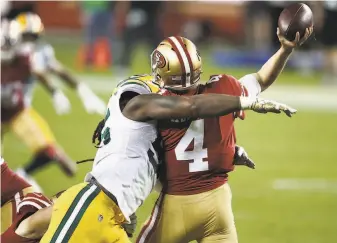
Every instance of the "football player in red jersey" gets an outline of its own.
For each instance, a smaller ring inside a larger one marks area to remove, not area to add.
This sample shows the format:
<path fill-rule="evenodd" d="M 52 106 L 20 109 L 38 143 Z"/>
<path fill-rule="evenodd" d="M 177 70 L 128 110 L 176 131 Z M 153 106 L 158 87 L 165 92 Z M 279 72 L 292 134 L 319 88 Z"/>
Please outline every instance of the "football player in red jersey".
<path fill-rule="evenodd" d="M 159 177 L 163 185 L 162 191 L 155 205 L 151 215 L 137 239 L 138 243 L 159 242 L 172 243 L 189 242 L 195 240 L 199 242 L 223 242 L 234 243 L 238 242 L 231 204 L 231 191 L 227 181 L 229 172 L 234 170 L 233 162 L 236 140 L 234 126 L 234 121 L 236 117 L 244 118 L 244 112 L 214 118 L 198 119 L 179 119 L 163 120 L 158 122 L 158 127 L 163 140 L 165 152 L 164 165 Z M 170 37 L 162 41 L 152 54 L 152 68 L 156 83 L 165 89 L 161 94 L 165 96 L 190 96 L 198 94 L 225 94 L 237 96 L 256 96 L 270 86 L 282 71 L 289 57 L 295 48 L 303 43 L 311 34 L 313 30 L 309 28 L 302 39 L 298 32 L 294 41 L 288 41 L 277 32 L 282 46 L 265 64 L 257 73 L 247 75 L 238 80 L 232 76 L 224 74 L 212 76 L 206 84 L 200 84 L 200 77 L 202 70 L 201 57 L 196 47 L 190 40 L 178 36 Z"/>
<path fill-rule="evenodd" d="M 9 129 L 13 132 L 30 148 L 34 155 L 30 163 L 25 167 L 24 172 L 20 174 L 30 174 L 34 172 L 52 161 L 56 161 L 67 175 L 74 176 L 76 169 L 75 163 L 67 156 L 56 142 L 53 134 L 48 125 L 44 120 L 30 105 L 31 94 L 30 89 L 32 84 L 30 78 L 36 73 L 32 72 L 30 59 L 26 56 L 17 53 L 16 49 L 20 40 L 20 25 L 15 21 L 10 21 L 2 20 L 1 23 L 1 127 L 2 125 L 1 134 L 2 138 Z M 27 177 L 31 185 L 38 187 L 33 180 Z"/>
<path fill-rule="evenodd" d="M 46 209 L 51 205 L 51 201 L 42 194 L 35 191 L 35 189 L 26 181 L 13 172 L 7 165 L 1 157 L 1 235 L 1 243 L 37 243 L 47 229 L 50 219 L 51 211 Z M 37 218 L 34 214 L 38 211 L 40 212 Z"/>

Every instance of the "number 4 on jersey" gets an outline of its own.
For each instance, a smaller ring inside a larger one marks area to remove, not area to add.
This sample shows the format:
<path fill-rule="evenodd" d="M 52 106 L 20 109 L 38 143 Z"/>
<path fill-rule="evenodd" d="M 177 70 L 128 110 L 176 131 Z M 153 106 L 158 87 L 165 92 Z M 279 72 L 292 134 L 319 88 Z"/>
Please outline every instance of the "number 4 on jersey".
<path fill-rule="evenodd" d="M 204 171 L 208 170 L 208 162 L 202 160 L 207 158 L 207 148 L 203 148 L 204 136 L 204 120 L 197 120 L 192 122 L 190 126 L 178 144 L 175 149 L 175 153 L 177 160 L 192 160 L 194 161 L 189 163 L 189 172 L 193 172 Z M 186 151 L 187 147 L 189 146 L 192 141 L 194 141 L 194 147 L 193 151 Z"/>

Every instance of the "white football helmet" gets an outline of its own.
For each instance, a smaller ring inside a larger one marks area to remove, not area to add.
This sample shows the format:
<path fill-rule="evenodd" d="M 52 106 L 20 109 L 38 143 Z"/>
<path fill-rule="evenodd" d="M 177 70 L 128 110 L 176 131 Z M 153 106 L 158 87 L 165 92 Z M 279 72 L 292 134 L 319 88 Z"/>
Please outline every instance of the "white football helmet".
<path fill-rule="evenodd" d="M 15 20 L 19 23 L 21 31 L 21 40 L 22 44 L 20 46 L 20 52 L 24 54 L 28 54 L 28 55 L 34 52 L 37 42 L 44 32 L 44 26 L 41 19 L 37 14 L 27 12 L 29 13 L 23 13 L 17 16 Z"/>
<path fill-rule="evenodd" d="M 24 34 L 34 34 L 38 36 L 43 33 L 44 29 L 44 26 L 41 19 L 37 14 L 33 13 L 23 13 L 19 15 L 14 19 L 19 23 L 21 29 L 21 33 Z"/>

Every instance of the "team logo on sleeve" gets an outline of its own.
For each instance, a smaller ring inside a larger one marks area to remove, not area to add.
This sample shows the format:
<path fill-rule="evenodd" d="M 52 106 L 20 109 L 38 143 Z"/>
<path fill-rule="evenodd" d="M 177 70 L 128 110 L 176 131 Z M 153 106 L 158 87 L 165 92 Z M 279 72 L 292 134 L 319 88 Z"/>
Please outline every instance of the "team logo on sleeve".
<path fill-rule="evenodd" d="M 166 61 L 164 57 L 160 52 L 156 50 L 153 54 L 152 57 L 152 62 L 157 68 L 161 68 L 165 67 L 166 63 Z"/>

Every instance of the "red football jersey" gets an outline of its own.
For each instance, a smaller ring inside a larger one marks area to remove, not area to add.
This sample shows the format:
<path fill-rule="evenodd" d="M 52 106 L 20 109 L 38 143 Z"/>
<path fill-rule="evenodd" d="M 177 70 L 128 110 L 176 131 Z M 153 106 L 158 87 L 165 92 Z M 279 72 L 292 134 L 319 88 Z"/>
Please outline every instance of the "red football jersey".
<path fill-rule="evenodd" d="M 237 114 L 231 114 L 219 117 L 193 120 L 189 119 L 173 119 L 159 122 L 158 127 L 163 140 L 165 152 L 165 159 L 163 167 L 160 174 L 160 179 L 163 185 L 164 192 L 169 194 L 182 195 L 195 194 L 211 190 L 224 184 L 227 180 L 227 173 L 234 169 L 233 161 L 236 141 L 234 126 L 234 121 L 236 117 L 244 118 L 244 112 Z M 198 94 L 208 94 L 212 93 L 225 94 L 237 96 L 247 95 L 247 90 L 234 77 L 225 75 L 212 76 L 205 85 L 199 85 Z M 166 90 L 161 94 L 166 95 L 176 95 Z"/>
<path fill-rule="evenodd" d="M 12 63 L 8 64 L 1 64 L 1 121 L 8 121 L 14 116 L 21 110 L 22 110 L 25 104 L 24 99 L 25 92 L 29 91 L 27 86 L 30 84 L 31 72 L 29 57 L 20 55 L 15 58 Z"/>
<path fill-rule="evenodd" d="M 36 243 L 40 241 L 38 240 L 28 239 L 20 236 L 15 233 L 16 229 L 22 220 L 31 215 L 40 209 L 50 206 L 51 204 L 50 200 L 40 193 L 36 193 L 33 189 L 30 184 L 23 179 L 17 175 L 9 168 L 5 162 L 2 162 L 1 167 L 1 207 L 2 219 L 1 217 L 2 230 L 4 230 L 1 235 L 1 242 L 4 243 Z"/>
<path fill-rule="evenodd" d="M 22 191 L 26 188 L 32 187 L 31 186 L 31 185 L 12 171 L 8 166 L 6 162 L 2 161 L 4 160 L 2 158 L 1 167 L 1 207 L 6 203 L 14 198 L 15 194 Z"/>

